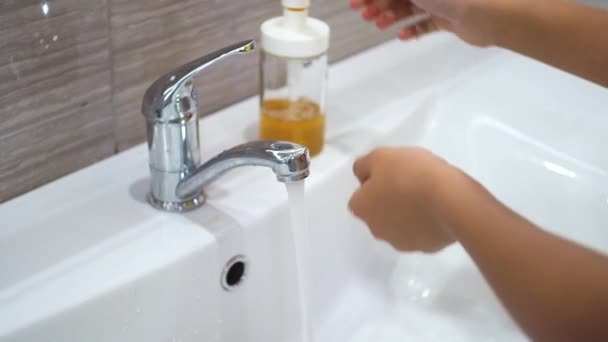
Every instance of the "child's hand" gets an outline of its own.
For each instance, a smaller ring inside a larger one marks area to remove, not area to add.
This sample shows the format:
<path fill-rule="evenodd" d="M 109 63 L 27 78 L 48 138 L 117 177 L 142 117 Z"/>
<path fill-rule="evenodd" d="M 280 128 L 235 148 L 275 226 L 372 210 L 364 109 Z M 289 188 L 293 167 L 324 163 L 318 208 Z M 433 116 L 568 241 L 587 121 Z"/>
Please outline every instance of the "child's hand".
<path fill-rule="evenodd" d="M 400 251 L 417 251 L 432 252 L 440 250 L 454 241 L 453 235 L 443 225 L 434 205 L 435 188 L 443 186 L 444 177 L 455 171 L 449 164 L 425 150 L 414 148 L 380 148 L 357 160 L 354 165 L 354 172 L 360 181 L 362 186 L 352 195 L 349 205 L 352 212 L 366 223 L 375 237 L 386 241 Z"/>
<path fill-rule="evenodd" d="M 390 27 L 392 24 L 413 14 L 416 9 L 410 1 L 404 0 L 350 0 L 351 7 L 357 10 L 361 10 L 361 13 L 364 20 L 369 21 L 375 21 L 378 28 L 383 29 Z"/>
<path fill-rule="evenodd" d="M 363 18 L 367 21 L 374 21 L 379 29 L 385 29 L 402 20 L 417 14 L 426 12 L 431 14 L 432 18 L 412 27 L 404 27 L 399 33 L 399 38 L 405 40 L 418 37 L 424 34 L 441 29 L 455 33 L 462 39 L 474 45 L 483 46 L 494 44 L 490 34 L 491 19 L 489 19 L 490 14 L 496 12 L 491 10 L 499 2 L 504 0 L 350 0 L 351 7 L 361 11 Z"/>

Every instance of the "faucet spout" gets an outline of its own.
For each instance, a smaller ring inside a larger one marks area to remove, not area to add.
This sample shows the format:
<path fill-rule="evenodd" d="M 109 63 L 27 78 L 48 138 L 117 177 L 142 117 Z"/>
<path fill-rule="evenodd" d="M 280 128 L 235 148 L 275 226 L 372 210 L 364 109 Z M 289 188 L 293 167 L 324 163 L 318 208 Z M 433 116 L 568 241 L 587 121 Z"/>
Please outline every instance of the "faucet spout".
<path fill-rule="evenodd" d="M 234 168 L 244 166 L 263 166 L 271 168 L 280 182 L 294 182 L 306 178 L 309 174 L 310 159 L 308 149 L 304 146 L 288 142 L 276 141 L 255 141 L 236 146 L 221 153 L 197 168 L 178 183 L 176 190 L 176 195 L 181 198 L 188 198 L 200 193 L 202 189 L 224 173 Z"/>

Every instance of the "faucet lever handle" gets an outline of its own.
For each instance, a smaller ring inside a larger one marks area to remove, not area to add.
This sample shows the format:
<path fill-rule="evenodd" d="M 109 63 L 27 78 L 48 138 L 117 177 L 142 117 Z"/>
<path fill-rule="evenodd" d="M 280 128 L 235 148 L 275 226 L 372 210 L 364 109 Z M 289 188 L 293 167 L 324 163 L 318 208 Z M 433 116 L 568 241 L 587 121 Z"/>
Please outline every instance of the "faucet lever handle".
<path fill-rule="evenodd" d="M 192 79 L 198 73 L 217 61 L 232 55 L 251 52 L 255 48 L 255 44 L 254 40 L 246 40 L 216 51 L 186 64 L 162 76 L 151 85 L 145 93 L 142 105 L 142 111 L 148 120 L 163 119 L 162 109 L 175 102 L 176 97 L 184 85 Z"/>

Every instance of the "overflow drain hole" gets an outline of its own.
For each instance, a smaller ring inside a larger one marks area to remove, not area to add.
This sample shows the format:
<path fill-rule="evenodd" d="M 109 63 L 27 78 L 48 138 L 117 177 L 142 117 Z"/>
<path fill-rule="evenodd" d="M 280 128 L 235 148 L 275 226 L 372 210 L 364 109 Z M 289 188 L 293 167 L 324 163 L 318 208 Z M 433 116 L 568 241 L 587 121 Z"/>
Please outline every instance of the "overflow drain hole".
<path fill-rule="evenodd" d="M 224 289 L 228 291 L 232 291 L 241 284 L 245 280 L 247 264 L 246 259 L 244 256 L 239 255 L 234 257 L 228 261 L 223 270 L 221 278 L 221 284 Z"/>

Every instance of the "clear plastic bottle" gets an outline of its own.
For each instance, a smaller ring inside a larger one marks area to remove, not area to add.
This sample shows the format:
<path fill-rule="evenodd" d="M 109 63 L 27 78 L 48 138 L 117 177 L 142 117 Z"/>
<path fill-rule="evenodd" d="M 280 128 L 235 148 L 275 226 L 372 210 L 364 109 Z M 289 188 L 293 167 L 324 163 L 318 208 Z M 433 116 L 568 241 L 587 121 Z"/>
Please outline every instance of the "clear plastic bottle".
<path fill-rule="evenodd" d="M 260 115 L 260 138 L 265 139 L 285 140 L 306 145 L 313 156 L 319 154 L 324 146 L 325 124 L 325 108 L 327 84 L 327 51 L 329 43 L 329 27 L 321 21 L 307 16 L 308 1 L 283 0 L 284 16 L 271 19 L 262 24 L 262 47 L 260 67 L 261 78 Z"/>

